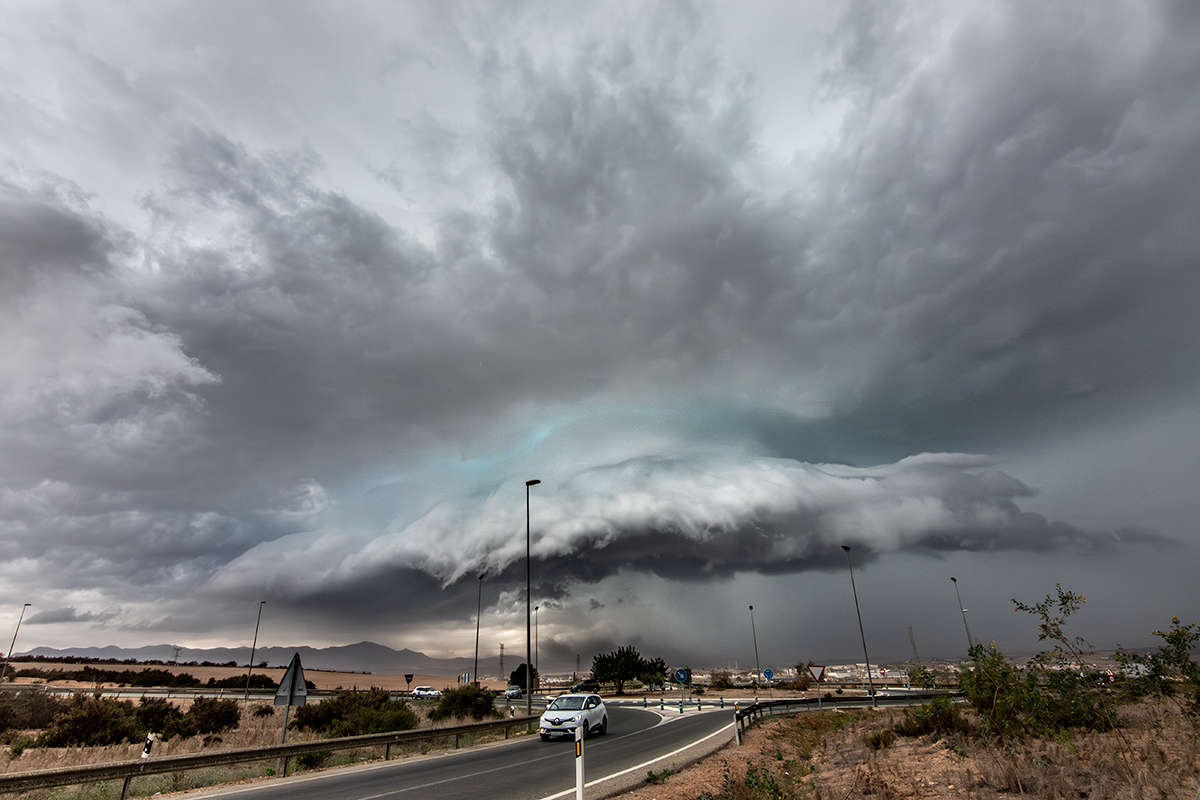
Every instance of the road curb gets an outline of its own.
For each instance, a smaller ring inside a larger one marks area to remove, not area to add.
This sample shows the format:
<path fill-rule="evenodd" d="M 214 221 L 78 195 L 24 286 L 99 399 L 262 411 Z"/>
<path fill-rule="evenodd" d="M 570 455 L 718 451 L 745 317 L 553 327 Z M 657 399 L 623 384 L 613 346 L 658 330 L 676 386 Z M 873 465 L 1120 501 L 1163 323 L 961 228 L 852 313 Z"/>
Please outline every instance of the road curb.
<path fill-rule="evenodd" d="M 676 771 L 720 751 L 733 741 L 735 722 L 730 724 L 692 744 L 653 760 L 645 762 L 621 772 L 587 784 L 585 790 L 586 800 L 604 800 L 635 789 L 645 784 L 647 772 L 652 769 Z M 574 795 L 574 790 L 556 796 Z"/>

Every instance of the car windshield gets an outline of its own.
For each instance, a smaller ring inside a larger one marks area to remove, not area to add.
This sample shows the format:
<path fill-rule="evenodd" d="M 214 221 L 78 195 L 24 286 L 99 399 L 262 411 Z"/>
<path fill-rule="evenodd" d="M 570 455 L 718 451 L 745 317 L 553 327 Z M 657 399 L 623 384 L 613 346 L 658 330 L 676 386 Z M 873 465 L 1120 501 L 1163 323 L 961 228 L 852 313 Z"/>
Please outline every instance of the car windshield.
<path fill-rule="evenodd" d="M 548 707 L 549 710 L 583 710 L 585 697 L 572 696 L 556 698 Z"/>

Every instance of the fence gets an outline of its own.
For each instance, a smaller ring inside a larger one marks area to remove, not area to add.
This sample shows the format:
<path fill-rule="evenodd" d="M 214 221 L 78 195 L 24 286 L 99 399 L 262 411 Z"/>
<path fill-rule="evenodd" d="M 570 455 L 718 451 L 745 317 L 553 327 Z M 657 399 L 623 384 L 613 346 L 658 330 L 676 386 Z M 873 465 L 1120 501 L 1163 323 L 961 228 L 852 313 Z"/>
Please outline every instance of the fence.
<path fill-rule="evenodd" d="M 126 798 L 131 781 L 137 776 L 170 773 L 215 766 L 222 766 L 274 759 L 285 759 L 282 775 L 286 775 L 290 758 L 307 754 L 381 746 L 385 746 L 385 759 L 390 758 L 392 747 L 397 745 L 453 737 L 457 749 L 463 735 L 475 734 L 503 730 L 507 739 L 512 728 L 527 728 L 537 723 L 538 716 L 519 716 L 492 722 L 473 723 L 445 728 L 417 730 L 319 740 L 294 744 L 132 760 L 96 765 L 61 768 L 14 773 L 0 776 L 0 793 L 12 793 L 108 780 L 124 779 L 120 798 Z"/>

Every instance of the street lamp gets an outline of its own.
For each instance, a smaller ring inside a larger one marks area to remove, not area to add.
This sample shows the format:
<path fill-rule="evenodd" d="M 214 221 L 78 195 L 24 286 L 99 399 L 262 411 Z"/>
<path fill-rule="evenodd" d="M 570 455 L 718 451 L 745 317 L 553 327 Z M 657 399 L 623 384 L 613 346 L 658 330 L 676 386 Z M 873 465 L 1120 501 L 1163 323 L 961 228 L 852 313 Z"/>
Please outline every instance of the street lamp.
<path fill-rule="evenodd" d="M 962 606 L 961 596 L 958 589 L 956 578 L 951 577 L 951 580 L 954 584 L 959 607 L 962 614 L 965 629 L 968 640 L 968 651 L 975 644 L 971 636 L 966 616 L 967 609 Z"/>
<path fill-rule="evenodd" d="M 31 603 L 25 603 L 22 607 L 9 650 L 6 654 L 3 668 L 0 672 L 0 683 L 2 683 L 6 674 L 11 654 L 15 646 L 15 642 L 23 619 L 24 610 L 30 607 Z"/>
<path fill-rule="evenodd" d="M 244 703 L 248 704 L 248 695 L 251 679 L 256 648 L 257 639 L 261 617 L 262 609 L 265 604 L 265 600 L 261 600 L 259 605 L 254 637 L 252 645 L 252 650 L 249 663 L 247 679 L 244 696 Z"/>
<path fill-rule="evenodd" d="M 756 661 L 756 675 L 754 683 L 756 688 L 756 693 L 757 695 L 758 676 L 761 672 L 758 653 L 755 628 L 754 623 L 753 607 L 751 604 L 749 608 L 752 625 L 752 632 Z"/>
<path fill-rule="evenodd" d="M 859 606 L 853 574 L 852 560 L 850 554 L 850 547 L 842 545 L 842 548 L 847 554 L 852 582 L 852 589 L 854 596 L 856 606 L 856 610 L 864 652 L 864 658 L 866 662 L 866 668 L 870 694 L 872 701 L 873 707 L 877 707 L 870 662 L 865 641 L 865 633 L 863 628 Z"/>
<path fill-rule="evenodd" d="M 526 694 L 526 715 L 532 715 L 532 648 L 531 625 L 531 550 L 530 519 L 530 487 L 540 484 L 540 480 L 536 479 L 526 480 L 527 532 L 527 556 L 526 560 L 527 572 L 526 602 L 527 612 Z"/>
<path fill-rule="evenodd" d="M 537 672 L 538 664 L 540 660 L 540 654 L 538 616 L 540 605 L 534 607 L 534 671 Z"/>
<path fill-rule="evenodd" d="M 475 652 L 473 674 L 475 685 L 479 687 L 478 672 L 478 660 L 479 644 L 480 624 L 481 610 L 482 582 L 484 578 L 484 574 L 479 574 L 479 589 L 477 605 L 477 625 L 475 645 Z"/>

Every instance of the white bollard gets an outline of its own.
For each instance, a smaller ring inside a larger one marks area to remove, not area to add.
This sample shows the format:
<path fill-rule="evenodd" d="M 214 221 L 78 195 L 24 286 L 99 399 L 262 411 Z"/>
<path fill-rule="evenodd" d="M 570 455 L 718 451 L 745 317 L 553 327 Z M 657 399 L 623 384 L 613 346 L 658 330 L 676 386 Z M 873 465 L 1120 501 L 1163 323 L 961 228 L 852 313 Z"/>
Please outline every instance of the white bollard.
<path fill-rule="evenodd" d="M 584 761 L 583 752 L 584 744 L 583 733 L 586 720 L 581 720 L 580 724 L 577 725 L 575 731 L 575 753 L 576 775 L 576 800 L 584 800 Z"/>

